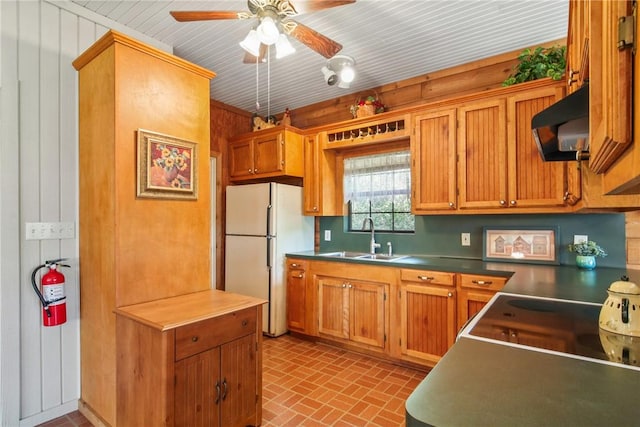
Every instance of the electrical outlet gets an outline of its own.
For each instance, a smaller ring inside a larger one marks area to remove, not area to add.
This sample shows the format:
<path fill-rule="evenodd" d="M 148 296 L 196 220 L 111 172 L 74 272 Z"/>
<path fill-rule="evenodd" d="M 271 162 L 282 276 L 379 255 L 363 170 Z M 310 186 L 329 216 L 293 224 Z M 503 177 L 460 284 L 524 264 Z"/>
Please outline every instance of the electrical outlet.
<path fill-rule="evenodd" d="M 583 242 L 587 242 L 588 240 L 588 236 L 586 235 L 574 235 L 574 244 L 577 244 Z"/>
<path fill-rule="evenodd" d="M 461 245 L 464 246 L 470 246 L 470 233 L 461 233 Z"/>
<path fill-rule="evenodd" d="M 327 241 L 331 241 L 331 230 L 325 230 L 324 233 L 324 240 Z"/>

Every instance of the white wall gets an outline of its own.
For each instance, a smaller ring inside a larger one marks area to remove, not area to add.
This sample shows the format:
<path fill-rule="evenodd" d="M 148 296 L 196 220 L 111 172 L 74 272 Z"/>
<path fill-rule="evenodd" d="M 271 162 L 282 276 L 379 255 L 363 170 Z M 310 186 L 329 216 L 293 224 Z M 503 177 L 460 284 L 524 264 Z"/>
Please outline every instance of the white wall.
<path fill-rule="evenodd" d="M 22 0 L 0 0 L 0 26 L 2 34 L 0 45 L 0 367 L 0 424 L 4 426 L 35 425 L 76 409 L 80 391 L 80 377 L 78 239 L 36 241 L 25 239 L 25 222 L 72 222 L 78 224 L 78 147 L 77 73 L 70 63 L 110 28 L 117 30 L 167 51 L 171 48 L 112 22 L 68 1 Z M 30 284 L 31 271 L 46 260 L 67 257 L 71 268 L 65 268 L 68 322 L 62 326 L 42 327 L 40 304 Z"/>

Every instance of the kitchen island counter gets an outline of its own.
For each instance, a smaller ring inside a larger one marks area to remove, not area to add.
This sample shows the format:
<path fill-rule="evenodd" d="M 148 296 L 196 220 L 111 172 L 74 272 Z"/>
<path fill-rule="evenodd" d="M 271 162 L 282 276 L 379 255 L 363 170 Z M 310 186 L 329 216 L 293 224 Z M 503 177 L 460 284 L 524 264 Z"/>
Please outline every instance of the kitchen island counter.
<path fill-rule="evenodd" d="M 406 403 L 407 427 L 424 426 L 594 426 L 637 424 L 640 417 L 640 407 L 637 403 L 637 393 L 640 382 L 640 371 L 550 354 L 463 338 L 455 344 L 408 398 Z"/>

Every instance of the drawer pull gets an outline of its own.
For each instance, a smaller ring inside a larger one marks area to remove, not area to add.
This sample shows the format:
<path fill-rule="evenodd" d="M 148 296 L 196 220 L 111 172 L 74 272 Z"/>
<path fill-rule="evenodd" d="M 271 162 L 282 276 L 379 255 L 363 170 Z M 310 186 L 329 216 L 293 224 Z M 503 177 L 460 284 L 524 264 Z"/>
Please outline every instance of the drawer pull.
<path fill-rule="evenodd" d="M 417 275 L 418 279 L 425 281 L 429 281 L 434 280 L 434 277 L 430 276 Z"/>
<path fill-rule="evenodd" d="M 475 284 L 483 286 L 487 286 L 492 284 L 493 283 L 492 281 L 476 280 L 472 280 L 472 283 Z"/>
<path fill-rule="evenodd" d="M 299 267 L 300 266 L 296 263 L 292 263 L 289 265 L 293 268 Z"/>
<path fill-rule="evenodd" d="M 248 325 L 248 321 L 247 320 L 243 320 L 242 322 L 242 326 L 245 327 Z"/>
<path fill-rule="evenodd" d="M 216 392 L 215 404 L 218 404 L 220 400 L 220 393 L 221 391 L 220 382 L 218 379 L 215 384 Z"/>
<path fill-rule="evenodd" d="M 298 278 L 300 279 L 304 277 L 304 274 L 300 273 L 302 274 L 296 275 L 298 276 L 293 276 L 293 278 Z"/>
<path fill-rule="evenodd" d="M 198 336 L 192 336 L 192 339 L 191 337 L 192 342 L 196 342 L 200 339 L 199 338 Z"/>

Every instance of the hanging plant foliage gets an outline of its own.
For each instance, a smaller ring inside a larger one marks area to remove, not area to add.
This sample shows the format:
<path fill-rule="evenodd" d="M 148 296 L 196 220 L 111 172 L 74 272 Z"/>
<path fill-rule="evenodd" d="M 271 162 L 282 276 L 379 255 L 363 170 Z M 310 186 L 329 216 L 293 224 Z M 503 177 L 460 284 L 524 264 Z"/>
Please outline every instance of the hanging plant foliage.
<path fill-rule="evenodd" d="M 502 86 L 509 86 L 518 83 L 549 77 L 555 80 L 560 80 L 563 76 L 566 66 L 566 46 L 554 46 L 548 48 L 538 47 L 532 51 L 528 49 L 523 50 L 518 57 L 519 62 L 514 68 L 514 72 L 503 82 Z"/>

